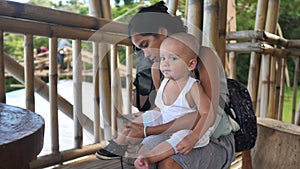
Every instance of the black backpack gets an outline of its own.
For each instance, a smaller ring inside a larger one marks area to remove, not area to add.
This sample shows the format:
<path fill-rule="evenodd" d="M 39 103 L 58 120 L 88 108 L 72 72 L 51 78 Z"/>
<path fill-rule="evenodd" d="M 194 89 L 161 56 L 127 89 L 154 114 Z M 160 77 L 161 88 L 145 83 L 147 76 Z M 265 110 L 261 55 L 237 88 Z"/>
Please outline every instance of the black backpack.
<path fill-rule="evenodd" d="M 255 145 L 256 140 L 257 136 L 257 120 L 254 112 L 251 98 L 249 93 L 246 87 L 242 84 L 235 80 L 231 79 L 227 79 L 227 84 L 229 92 L 229 102 L 225 104 L 225 112 L 233 119 L 239 124 L 240 128 L 238 131 L 233 132 L 235 140 L 235 151 L 238 152 L 245 150 L 248 150 L 254 147 Z M 233 109 L 235 113 L 235 115 L 234 115 L 230 109 Z"/>

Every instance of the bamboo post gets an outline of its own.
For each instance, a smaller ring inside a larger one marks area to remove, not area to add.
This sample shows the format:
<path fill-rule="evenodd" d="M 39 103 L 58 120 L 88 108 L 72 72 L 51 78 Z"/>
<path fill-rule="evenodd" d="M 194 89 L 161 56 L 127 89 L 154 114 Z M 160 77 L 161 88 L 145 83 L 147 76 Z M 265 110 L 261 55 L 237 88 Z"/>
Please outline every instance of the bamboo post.
<path fill-rule="evenodd" d="M 100 44 L 95 42 L 93 42 L 93 53 L 94 57 L 93 64 L 93 74 L 94 98 L 95 96 L 94 105 L 94 138 L 95 142 L 98 142 L 103 139 L 104 130 L 103 132 L 100 128 L 99 130 L 101 118 L 100 113 L 100 99 L 101 91 L 99 85 L 100 87 L 100 79 L 99 81 L 100 75 L 100 64 L 101 66 L 100 59 L 100 54 L 99 56 L 100 50 Z M 100 10 L 96 10 L 97 7 L 100 6 L 99 1 L 93 0 L 94 1 L 89 1 L 89 14 L 92 16 L 101 16 Z"/>
<path fill-rule="evenodd" d="M 6 85 L 5 78 L 5 71 L 4 62 L 3 47 L 4 43 L 3 38 L 3 31 L 0 30 L 0 103 L 6 103 L 6 92 L 5 83 Z"/>
<path fill-rule="evenodd" d="M 277 60 L 275 56 L 271 56 L 270 65 L 270 79 L 269 94 L 268 98 L 269 98 L 267 114 L 266 117 L 270 117 L 271 118 L 276 119 L 277 112 L 276 114 L 275 109 L 275 105 L 276 87 L 275 89 L 276 81 L 276 60 Z"/>
<path fill-rule="evenodd" d="M 218 0 L 204 0 L 203 15 L 204 13 L 203 20 L 203 33 L 202 42 L 204 46 L 206 46 L 210 47 L 215 50 L 218 46 L 218 19 L 219 7 Z"/>
<path fill-rule="evenodd" d="M 106 139 L 111 137 L 111 132 L 112 128 L 111 123 L 111 101 L 111 97 L 110 90 L 111 92 L 110 83 L 111 85 L 110 73 L 109 68 L 110 58 L 108 55 L 109 51 L 108 46 L 104 44 L 100 44 L 99 48 L 101 53 L 100 54 L 100 73 L 99 71 L 100 79 L 100 97 L 103 98 L 101 102 L 101 108 L 102 106 L 101 112 L 103 113 L 104 123 L 104 138 Z M 110 4 L 104 1 L 99 1 L 93 0 L 95 1 L 88 1 L 90 2 L 90 6 L 91 14 L 99 18 L 107 18 L 111 17 L 111 13 L 107 11 L 105 13 L 105 8 Z"/>
<path fill-rule="evenodd" d="M 113 49 L 111 55 L 111 82 L 111 87 L 112 105 L 111 103 L 112 119 L 112 135 L 115 136 L 116 136 L 117 132 L 117 121 L 115 120 L 114 119 L 117 119 L 117 114 L 123 114 L 123 109 L 122 94 L 120 89 L 122 88 L 120 79 L 120 75 L 118 67 L 119 60 L 118 57 L 117 49 L 117 45 L 115 45 L 111 48 Z"/>
<path fill-rule="evenodd" d="M 286 83 L 287 87 L 290 87 L 290 80 L 288 71 L 288 67 L 286 65 L 285 73 L 284 71 L 285 75 L 286 79 L 285 77 L 286 80 Z"/>
<path fill-rule="evenodd" d="M 50 72 L 49 79 L 50 87 L 49 91 L 50 111 L 51 117 L 50 121 L 51 135 L 51 149 L 53 153 L 58 153 L 59 151 L 59 138 L 58 119 L 58 106 L 57 87 L 58 76 L 57 71 L 57 37 L 54 37 L 49 39 L 49 45 L 50 53 L 49 51 L 50 63 Z"/>
<path fill-rule="evenodd" d="M 236 30 L 236 5 L 235 0 L 228 0 L 227 7 L 227 32 L 235 32 Z M 225 65 L 224 67 L 226 71 L 230 78 L 235 79 L 236 79 L 236 53 L 231 51 L 229 51 L 228 54 L 228 61 L 226 56 L 225 61 Z M 230 40 L 229 43 L 236 43 L 236 40 Z M 227 61 L 229 64 L 229 69 L 228 66 Z"/>
<path fill-rule="evenodd" d="M 219 35 L 218 33 L 219 39 L 219 44 L 217 50 L 218 53 L 222 63 L 223 67 L 225 67 L 225 63 L 226 49 L 226 34 L 227 16 L 227 6 L 228 0 L 219 0 L 219 20 L 218 29 Z"/>
<path fill-rule="evenodd" d="M 273 114 L 276 115 L 271 118 L 276 119 L 277 116 L 278 118 L 279 100 L 280 100 L 279 97 L 280 92 L 281 76 L 281 70 L 284 62 L 286 62 L 283 60 L 287 58 L 278 58 L 277 56 L 277 62 L 276 62 L 278 66 L 276 67 L 278 67 L 276 71 L 277 72 L 276 77 L 276 84 L 275 93 L 274 98 L 275 96 L 274 104 L 275 102 L 274 106 L 274 110 L 272 111 L 276 112 Z M 271 111 L 270 109 L 269 111 Z"/>
<path fill-rule="evenodd" d="M 33 53 L 33 36 L 31 35 L 25 35 L 25 44 L 24 51 L 25 57 L 24 55 L 25 67 L 25 85 L 26 105 L 26 109 L 28 109 L 34 112 L 35 110 L 34 88 L 34 72 Z"/>
<path fill-rule="evenodd" d="M 255 52 L 251 52 L 250 61 L 249 71 L 248 78 L 248 85 L 247 87 L 251 96 L 254 110 L 256 110 L 256 114 L 259 114 L 259 109 L 256 109 L 256 105 L 258 98 L 261 96 L 257 94 L 258 91 L 260 79 L 260 73 L 261 55 Z M 255 30 L 264 30 L 265 26 L 268 0 L 258 0 L 256 17 L 255 24 Z M 251 40 L 254 42 L 255 42 L 255 40 Z"/>
<path fill-rule="evenodd" d="M 168 3 L 168 13 L 174 16 L 176 16 L 176 12 L 178 8 L 178 6 L 179 0 L 169 0 Z"/>
<path fill-rule="evenodd" d="M 202 29 L 203 13 L 202 15 L 203 10 L 202 9 L 203 5 L 202 0 L 190 0 L 186 2 L 187 8 L 187 22 L 188 32 L 198 38 L 201 39 L 202 34 L 201 29 Z"/>
<path fill-rule="evenodd" d="M 297 115 L 298 115 L 296 119 L 296 125 L 300 126 L 300 102 L 299 100 L 298 106 Z"/>
<path fill-rule="evenodd" d="M 280 82 L 281 82 L 280 86 L 279 101 L 279 109 L 278 107 L 279 111 L 277 117 L 278 120 L 282 121 L 283 104 L 284 100 L 284 96 L 285 80 L 285 75 L 284 73 L 286 65 L 286 59 L 282 59 L 281 77 Z"/>
<path fill-rule="evenodd" d="M 133 77 L 132 76 L 133 60 L 133 50 L 131 46 L 130 47 L 126 47 L 126 79 L 126 92 L 128 95 L 128 99 L 126 101 L 126 109 L 125 114 L 131 114 L 132 112 L 132 105 L 131 101 L 132 95 L 132 81 Z"/>
<path fill-rule="evenodd" d="M 295 68 L 294 78 L 293 95 L 292 110 L 292 123 L 295 124 L 296 124 L 296 120 L 295 115 L 296 108 L 297 92 L 298 87 L 299 73 L 299 67 L 300 61 L 299 56 L 298 58 L 294 58 Z"/>
<path fill-rule="evenodd" d="M 72 50 L 73 70 L 73 90 L 74 106 L 73 111 L 74 131 L 74 136 L 75 134 L 74 141 L 74 147 L 76 148 L 80 148 L 82 147 L 83 135 L 82 126 L 86 124 L 82 120 L 82 113 L 83 115 L 82 108 L 82 68 L 81 49 L 81 41 L 79 40 L 73 40 L 72 43 Z"/>
<path fill-rule="evenodd" d="M 95 143 L 99 143 L 103 138 L 101 134 L 102 133 L 103 133 L 100 128 L 99 130 L 100 124 L 100 106 L 99 87 L 99 43 L 93 42 L 93 87 L 94 93 L 93 91 L 94 97 L 93 101 L 94 111 L 94 141 Z"/>
<path fill-rule="evenodd" d="M 110 86 L 105 89 L 107 93 L 112 90 L 111 85 L 112 82 L 111 81 L 112 76 L 110 73 L 110 66 L 112 61 L 110 60 L 111 56 L 110 55 L 110 51 L 111 45 L 107 44 L 102 44 L 104 50 L 101 50 L 104 55 L 102 56 L 104 56 L 101 63 L 103 63 L 103 67 L 107 67 L 107 71 L 106 72 L 102 72 L 106 74 L 105 76 L 108 76 Z M 111 109 L 109 110 L 111 111 L 107 112 L 107 116 L 109 120 L 107 123 L 108 124 L 107 129 L 108 136 L 107 138 L 112 136 L 112 135 L 117 129 L 115 124 L 117 123 L 116 120 L 117 120 L 113 114 L 114 113 L 112 109 L 111 110 L 112 100 L 113 99 L 110 93 L 109 94 L 110 99 L 107 103 L 107 107 Z M 112 19 L 112 16 L 110 4 L 109 0 L 102 0 L 101 2 L 100 0 L 100 5 L 98 9 L 102 12 L 102 15 L 99 17 L 106 19 Z M 107 89 L 111 89 L 108 91 L 107 90 Z"/>
<path fill-rule="evenodd" d="M 269 102 L 269 96 L 270 90 L 269 92 L 270 86 L 270 59 L 271 59 L 269 54 L 265 55 L 263 55 L 262 60 L 262 66 L 263 64 L 262 71 L 262 79 L 261 98 L 261 102 L 260 113 L 261 117 L 267 117 L 267 114 Z M 267 17 L 266 24 L 266 31 L 272 33 L 274 33 L 276 29 L 277 20 L 278 20 L 279 0 L 269 0 L 268 5 Z"/>

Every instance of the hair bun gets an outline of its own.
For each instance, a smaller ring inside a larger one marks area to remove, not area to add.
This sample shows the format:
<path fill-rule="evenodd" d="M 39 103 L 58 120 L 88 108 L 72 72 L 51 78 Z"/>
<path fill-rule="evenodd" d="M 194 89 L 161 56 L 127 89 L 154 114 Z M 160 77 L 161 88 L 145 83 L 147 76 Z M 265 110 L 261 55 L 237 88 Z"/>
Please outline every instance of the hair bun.
<path fill-rule="evenodd" d="M 161 2 L 158 2 L 148 7 L 145 7 L 141 9 L 138 13 L 151 12 L 165 13 L 169 13 L 167 12 L 168 8 L 167 6 L 166 6 L 164 1 L 159 1 Z"/>

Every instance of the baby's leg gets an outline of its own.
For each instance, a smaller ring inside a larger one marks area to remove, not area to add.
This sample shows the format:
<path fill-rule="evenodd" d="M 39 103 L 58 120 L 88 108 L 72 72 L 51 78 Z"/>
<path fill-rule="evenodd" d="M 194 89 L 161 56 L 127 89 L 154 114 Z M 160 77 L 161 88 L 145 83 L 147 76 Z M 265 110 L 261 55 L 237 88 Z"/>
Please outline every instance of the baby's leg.
<path fill-rule="evenodd" d="M 148 169 L 150 165 L 151 164 L 162 160 L 174 154 L 175 152 L 170 144 L 165 141 L 154 147 L 155 148 L 150 151 L 146 151 L 148 150 L 143 146 L 141 148 L 139 152 L 139 154 L 140 154 L 136 160 L 135 159 L 134 165 L 136 169 Z"/>
<path fill-rule="evenodd" d="M 149 163 L 154 163 L 162 160 L 166 158 L 170 157 L 170 156 L 175 154 L 175 152 L 173 148 L 168 142 L 164 141 L 158 145 L 153 149 L 149 152 L 146 152 L 140 155 L 146 159 L 144 160 L 148 162 Z"/>

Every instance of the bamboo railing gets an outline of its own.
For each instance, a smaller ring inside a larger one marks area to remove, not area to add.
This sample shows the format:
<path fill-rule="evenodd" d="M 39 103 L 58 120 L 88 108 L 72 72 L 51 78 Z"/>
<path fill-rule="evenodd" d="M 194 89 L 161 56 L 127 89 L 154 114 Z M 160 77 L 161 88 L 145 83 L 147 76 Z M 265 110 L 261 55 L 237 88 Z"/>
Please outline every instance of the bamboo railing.
<path fill-rule="evenodd" d="M 5 70 L 26 86 L 26 108 L 34 111 L 34 91 L 50 102 L 51 112 L 51 130 L 52 152 L 44 156 L 40 156 L 30 164 L 30 168 L 42 168 L 57 164 L 93 153 L 104 145 L 104 138 L 113 134 L 116 130 L 116 116 L 120 108 L 113 103 L 120 101 L 112 99 L 119 98 L 119 81 L 113 75 L 118 76 L 118 72 L 114 72 L 118 66 L 118 62 L 115 47 L 112 55 L 108 55 L 110 44 L 130 46 L 132 45 L 127 36 L 126 24 L 111 21 L 111 15 L 108 9 L 108 1 L 90 1 L 95 9 L 91 8 L 91 15 L 96 17 L 87 16 L 36 6 L 6 1 L 0 1 L 0 24 L 0 35 L 0 102 L 6 103 L 5 88 Z M 217 49 L 223 64 L 225 64 L 225 52 L 238 53 L 251 53 L 251 57 L 248 88 L 257 110 L 266 113 L 257 115 L 269 116 L 266 112 L 274 110 L 278 113 L 270 117 L 280 119 L 282 113 L 284 76 L 283 72 L 285 63 L 279 64 L 279 68 L 274 70 L 277 75 L 272 78 L 280 88 L 280 94 L 275 94 L 275 103 L 278 107 L 273 108 L 274 104 L 267 101 L 261 102 L 262 98 L 260 91 L 269 89 L 263 89 L 259 83 L 262 81 L 260 71 L 261 59 L 271 57 L 280 60 L 290 57 L 295 58 L 294 89 L 292 113 L 292 121 L 300 126 L 300 118 L 296 119 L 296 111 L 300 111 L 300 104 L 298 110 L 296 101 L 299 73 L 300 40 L 289 40 L 269 32 L 264 31 L 267 14 L 267 1 L 259 0 L 255 31 L 226 32 L 225 20 L 226 4 L 223 0 L 207 0 L 199 1 L 195 0 L 188 4 L 186 9 L 188 14 L 187 25 L 193 25 L 187 29 L 196 36 L 200 36 L 200 29 L 206 37 L 202 39 L 203 44 Z M 73 70 L 74 102 L 74 106 L 57 93 L 57 42 L 58 38 L 72 39 L 72 56 L 74 64 Z M 92 43 L 93 47 L 92 61 L 93 67 L 93 101 L 94 119 L 89 119 L 82 110 L 82 97 L 81 93 L 82 71 L 81 42 Z M 49 38 L 50 49 L 49 54 L 50 61 L 49 86 L 38 77 L 33 76 L 33 36 L 41 36 Z M 25 68 L 3 51 L 4 42 L 3 37 L 5 32 L 23 34 L 26 42 L 25 63 Z M 58 109 L 74 120 L 75 136 L 74 149 L 59 151 L 58 122 Z M 130 99 L 131 93 L 132 67 L 131 48 L 127 46 L 126 71 L 126 90 Z M 83 128 L 93 134 L 95 144 L 89 145 L 82 145 L 82 132 Z M 104 128 L 100 128 L 100 105 L 107 123 Z M 131 104 L 128 98 L 126 113 L 131 112 Z M 269 79 L 264 79 L 265 83 L 270 84 Z M 177 5 L 173 4 L 172 14 Z M 264 93 L 264 97 L 273 97 Z M 176 0 L 169 2 L 179 3 Z M 228 41 L 225 49 L 225 40 Z M 277 62 L 268 62 L 272 65 Z"/>
<path fill-rule="evenodd" d="M 257 30 L 255 31 L 245 31 L 231 32 L 227 33 L 226 40 L 231 40 L 244 41 L 239 43 L 228 43 L 226 47 L 228 52 L 244 53 L 248 53 L 255 52 L 255 55 L 259 55 L 263 54 L 268 55 L 278 59 L 279 61 L 284 60 L 288 57 L 293 57 L 295 65 L 294 80 L 293 98 L 292 105 L 292 122 L 299 125 L 296 121 L 300 121 L 295 118 L 296 107 L 297 105 L 296 101 L 298 84 L 299 74 L 300 40 L 288 40 L 286 39 L 262 30 Z M 279 68 L 274 73 L 273 81 L 279 80 L 280 85 L 276 88 L 280 88 L 280 99 L 278 94 L 272 93 L 269 97 L 274 99 L 272 103 L 266 103 L 258 102 L 265 106 L 269 105 L 269 110 L 265 110 L 265 113 L 269 112 L 274 114 L 260 114 L 256 112 L 260 117 L 267 117 L 275 119 L 282 120 L 283 104 L 284 91 L 283 93 L 284 85 L 284 79 L 285 61 L 282 65 L 278 63 Z M 262 100 L 261 95 L 257 95 L 257 98 L 253 98 L 253 101 L 258 99 L 258 101 Z M 271 90 L 275 91 L 275 89 L 266 87 L 268 91 Z M 269 83 L 269 79 L 266 79 L 265 83 Z M 248 40 L 252 42 L 243 42 Z M 276 110 L 275 105 L 279 107 Z M 273 63 L 275 67 L 276 62 Z M 256 95 L 251 95 L 253 97 Z M 264 58 L 264 55 L 261 57 Z M 277 73 L 277 76 L 274 74 Z M 253 76 L 253 78 L 257 76 Z"/>
<path fill-rule="evenodd" d="M 120 86 L 113 82 L 103 79 L 104 76 L 100 77 L 101 71 L 105 71 L 103 75 L 110 78 L 106 72 L 111 70 L 107 67 L 112 59 L 104 55 L 108 53 L 109 45 L 105 49 L 98 44 L 103 44 L 124 45 L 131 46 L 131 43 L 127 37 L 127 25 L 106 19 L 80 15 L 68 12 L 55 10 L 38 6 L 7 1 L 0 1 L 0 23 L 5 23 L 0 25 L 0 73 L 1 79 L 0 96 L 2 104 L 6 102 L 5 89 L 5 72 L 7 72 L 16 79 L 25 85 L 26 97 L 26 108 L 34 111 L 35 103 L 34 92 L 36 92 L 49 101 L 51 118 L 50 120 L 51 132 L 51 153 L 40 157 L 30 163 L 30 168 L 41 168 L 63 163 L 63 162 L 86 155 L 95 153 L 100 147 L 104 145 L 103 128 L 100 128 L 100 110 L 99 105 L 102 104 L 102 112 L 107 112 L 106 116 L 110 116 L 116 120 L 116 116 L 109 114 L 112 105 L 109 101 L 106 106 L 104 100 L 111 100 L 111 95 L 102 95 L 104 91 L 108 92 L 112 91 L 111 86 L 118 88 Z M 58 38 L 72 39 L 73 80 L 74 100 L 73 105 L 57 93 L 57 81 L 58 76 L 57 63 L 57 45 Z M 85 43 L 93 43 L 93 69 L 94 91 L 94 119 L 90 119 L 82 109 L 82 67 L 81 44 L 84 40 Z M 41 36 L 49 38 L 49 86 L 38 77 L 34 77 L 33 42 L 33 36 Z M 4 32 L 15 33 L 24 35 L 25 46 L 24 67 L 7 54 L 3 52 L 3 36 Z M 59 151 L 58 109 L 64 113 L 74 121 L 75 136 L 74 137 L 74 149 Z M 83 128 L 95 136 L 95 144 L 91 145 L 83 145 L 82 138 L 82 134 Z M 107 130 L 116 129 L 116 127 L 106 126 Z M 98 64 L 105 59 L 108 59 L 104 65 Z M 108 83 L 105 88 L 99 82 L 99 78 L 102 83 Z M 118 64 L 114 64 L 114 68 L 118 68 Z M 131 67 L 126 70 L 132 69 L 133 64 L 129 64 Z M 130 89 L 130 83 L 128 82 L 127 88 Z M 126 75 L 132 77 L 131 72 Z M 107 122 L 113 121 L 108 118 Z M 110 132 L 106 135 L 110 137 Z M 114 59 L 115 63 L 118 61 Z"/>

